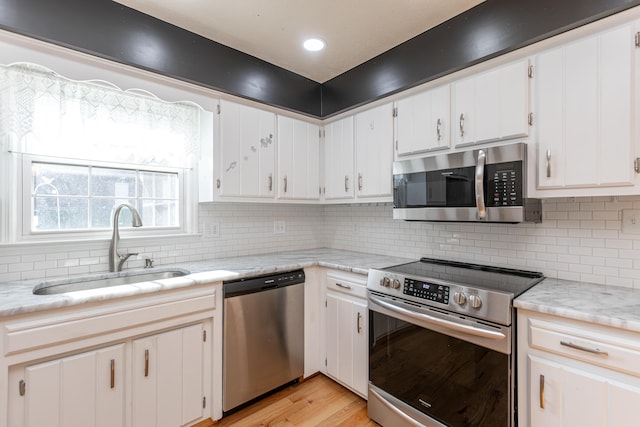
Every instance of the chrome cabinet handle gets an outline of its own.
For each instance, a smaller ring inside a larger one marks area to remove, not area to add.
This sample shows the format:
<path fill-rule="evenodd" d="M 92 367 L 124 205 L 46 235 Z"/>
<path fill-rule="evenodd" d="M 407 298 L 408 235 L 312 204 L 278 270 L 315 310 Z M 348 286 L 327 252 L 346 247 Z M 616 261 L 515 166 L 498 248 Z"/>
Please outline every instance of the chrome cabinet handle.
<path fill-rule="evenodd" d="M 111 359 L 110 364 L 110 387 L 112 390 L 115 386 L 115 359 Z"/>
<path fill-rule="evenodd" d="M 216 188 L 219 189 L 220 189 L 221 185 L 221 181 L 222 180 L 218 179 L 216 181 Z"/>
<path fill-rule="evenodd" d="M 345 285 L 341 283 L 337 282 L 336 281 L 336 286 L 346 289 L 351 289 L 351 286 L 349 285 Z"/>
<path fill-rule="evenodd" d="M 640 173 L 640 158 L 636 158 L 634 161 L 634 169 L 636 173 Z"/>
<path fill-rule="evenodd" d="M 361 321 L 362 315 L 359 311 L 357 314 L 357 332 L 358 334 L 361 333 L 362 328 L 361 327 Z"/>
<path fill-rule="evenodd" d="M 437 137 L 437 141 L 440 141 L 442 138 L 442 134 L 441 130 L 442 126 L 442 121 L 439 117 L 439 119 L 437 119 L 436 130 Z"/>
<path fill-rule="evenodd" d="M 475 181 L 476 199 L 476 203 L 478 214 L 478 219 L 485 219 L 486 215 L 486 210 L 484 196 L 484 171 L 486 156 L 484 150 L 478 150 L 478 157 L 476 166 Z"/>
<path fill-rule="evenodd" d="M 464 115 L 462 112 L 460 115 L 459 122 L 460 136 L 463 137 L 464 135 L 464 122 L 465 120 Z"/>
<path fill-rule="evenodd" d="M 544 398 L 544 393 L 545 379 L 544 375 L 541 374 L 539 378 L 539 405 L 541 409 L 545 409 Z"/>
<path fill-rule="evenodd" d="M 273 188 L 273 175 L 271 174 L 269 174 L 268 181 L 268 191 L 271 192 Z"/>
<path fill-rule="evenodd" d="M 546 177 L 549 178 L 551 177 L 551 153 L 550 149 L 547 149 L 546 154 Z"/>
<path fill-rule="evenodd" d="M 147 348 L 145 351 L 145 363 L 144 376 L 147 377 L 148 377 L 149 373 L 149 351 Z"/>
<path fill-rule="evenodd" d="M 345 192 L 348 192 L 349 187 L 348 183 L 349 185 L 349 179 L 347 175 L 345 175 L 344 182 L 344 188 Z"/>
<path fill-rule="evenodd" d="M 560 341 L 560 345 L 566 346 L 570 348 L 579 350 L 598 355 L 605 356 L 609 356 L 608 352 L 600 350 L 599 348 L 591 348 L 576 344 L 569 341 Z"/>
<path fill-rule="evenodd" d="M 284 178 L 284 193 L 287 193 L 288 187 L 288 180 L 286 175 Z"/>
<path fill-rule="evenodd" d="M 363 187 L 363 178 L 361 173 L 359 173 L 358 176 L 358 190 L 361 191 L 362 191 Z"/>

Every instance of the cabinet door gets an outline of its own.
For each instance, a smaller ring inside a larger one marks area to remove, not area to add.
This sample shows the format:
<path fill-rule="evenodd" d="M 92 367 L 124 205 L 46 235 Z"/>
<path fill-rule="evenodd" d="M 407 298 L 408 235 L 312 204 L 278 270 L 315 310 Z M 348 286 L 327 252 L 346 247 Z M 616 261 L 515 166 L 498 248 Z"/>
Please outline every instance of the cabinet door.
<path fill-rule="evenodd" d="M 368 310 L 366 302 L 355 301 L 351 303 L 352 313 L 351 324 L 355 325 L 353 343 L 353 353 L 352 362 L 353 376 L 352 380 L 353 388 L 363 396 L 367 396 L 368 390 L 368 350 L 369 346 L 368 339 Z"/>
<path fill-rule="evenodd" d="M 324 145 L 325 163 L 325 200 L 346 199 L 353 198 L 355 185 L 354 178 L 354 120 L 353 115 L 340 120 L 326 125 L 324 129 L 325 133 Z"/>
<path fill-rule="evenodd" d="M 328 292 L 326 298 L 327 303 L 326 307 L 325 330 L 326 338 L 325 342 L 327 369 L 327 374 L 364 396 L 367 396 L 368 378 L 368 316 L 366 303 L 353 300 L 338 294 Z"/>
<path fill-rule="evenodd" d="M 607 426 L 608 415 L 614 407 L 619 411 L 629 413 L 631 408 L 637 406 L 637 402 L 631 406 L 624 408 L 624 399 L 633 398 L 633 391 L 623 389 L 609 383 L 606 379 L 591 374 L 587 372 L 533 356 L 529 356 L 530 370 L 531 427 L 566 426 Z M 622 401 L 615 402 L 608 399 L 611 397 L 623 397 Z"/>
<path fill-rule="evenodd" d="M 223 100 L 220 104 L 220 147 L 219 170 L 221 178 L 220 196 L 273 197 L 275 153 L 275 114 L 254 108 Z"/>
<path fill-rule="evenodd" d="M 634 184 L 633 160 L 635 151 L 634 134 L 634 83 L 635 69 L 633 41 L 633 25 L 627 25 L 582 39 L 541 54 L 536 58 L 536 126 L 538 137 L 538 187 L 543 189 L 569 187 L 576 188 L 629 186 Z"/>
<path fill-rule="evenodd" d="M 201 418 L 203 414 L 202 401 L 204 395 L 203 384 L 203 351 L 203 324 L 195 325 L 135 340 L 133 344 L 133 404 L 133 426 L 181 426 Z"/>
<path fill-rule="evenodd" d="M 392 103 L 388 103 L 357 114 L 355 118 L 356 133 L 356 193 L 359 198 L 391 196 L 392 182 L 393 140 L 393 114 Z"/>
<path fill-rule="evenodd" d="M 492 69 L 474 76 L 453 83 L 454 101 L 454 113 L 452 127 L 456 145 L 472 144 L 528 136 L 529 93 L 528 58 Z"/>
<path fill-rule="evenodd" d="M 530 415 L 531 427 L 558 427 L 562 426 L 563 414 L 563 405 L 562 370 L 560 366 L 556 364 L 533 356 L 528 356 L 530 370 L 529 383 Z"/>
<path fill-rule="evenodd" d="M 54 427 L 125 426 L 124 405 L 124 346 L 123 344 L 26 367 L 24 371 L 26 387 L 24 406 L 24 425 L 29 427 L 50 426 Z"/>
<path fill-rule="evenodd" d="M 325 339 L 326 362 L 327 374 L 346 383 L 345 370 L 350 366 L 344 367 L 345 363 L 349 365 L 351 358 L 351 353 L 345 356 L 345 352 L 349 352 L 352 347 L 351 335 L 351 329 L 345 331 L 344 324 L 350 321 L 350 303 L 336 295 L 328 293 L 326 297 L 325 330 L 326 341 Z"/>
<path fill-rule="evenodd" d="M 608 390 L 608 426 L 613 427 L 625 427 L 630 426 L 637 422 L 636 417 L 637 410 L 640 403 L 640 388 L 630 386 L 616 383 L 610 383 Z"/>
<path fill-rule="evenodd" d="M 396 118 L 396 154 L 400 156 L 420 152 L 448 148 L 449 142 L 448 122 L 450 113 L 449 109 L 450 85 L 445 85 L 399 100 L 396 104 L 397 111 Z"/>
<path fill-rule="evenodd" d="M 297 199 L 319 199 L 320 195 L 319 174 L 319 126 L 299 120 L 278 115 L 278 173 L 279 177 L 278 198 Z"/>

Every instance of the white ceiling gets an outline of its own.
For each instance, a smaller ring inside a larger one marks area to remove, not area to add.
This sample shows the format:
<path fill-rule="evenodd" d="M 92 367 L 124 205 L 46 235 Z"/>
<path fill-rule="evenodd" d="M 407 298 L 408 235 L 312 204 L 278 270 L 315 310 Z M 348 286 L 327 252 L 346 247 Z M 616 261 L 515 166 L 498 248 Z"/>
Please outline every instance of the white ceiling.
<path fill-rule="evenodd" d="M 316 81 L 322 83 L 463 12 L 485 0 L 113 0 L 124 5 L 153 16 Z M 302 42 L 308 37 L 318 37 L 326 41 L 327 47 L 322 52 L 307 52 L 302 47 Z"/>

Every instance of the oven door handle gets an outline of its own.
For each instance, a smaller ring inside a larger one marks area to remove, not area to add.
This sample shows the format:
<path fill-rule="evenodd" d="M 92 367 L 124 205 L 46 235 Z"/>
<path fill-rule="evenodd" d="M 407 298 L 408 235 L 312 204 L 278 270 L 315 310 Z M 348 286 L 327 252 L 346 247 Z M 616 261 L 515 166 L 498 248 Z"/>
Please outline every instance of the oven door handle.
<path fill-rule="evenodd" d="M 408 425 L 416 427 L 424 427 L 424 425 L 418 422 L 396 407 L 385 399 L 381 394 L 371 388 L 368 389 L 368 393 L 373 395 L 389 410 L 406 422 Z"/>
<path fill-rule="evenodd" d="M 416 320 L 440 326 L 452 330 L 484 338 L 495 340 L 501 340 L 507 338 L 502 332 L 492 331 L 476 327 L 438 318 L 425 314 L 412 311 L 398 306 L 373 295 L 369 295 L 369 300 L 375 304 L 394 312 Z"/>

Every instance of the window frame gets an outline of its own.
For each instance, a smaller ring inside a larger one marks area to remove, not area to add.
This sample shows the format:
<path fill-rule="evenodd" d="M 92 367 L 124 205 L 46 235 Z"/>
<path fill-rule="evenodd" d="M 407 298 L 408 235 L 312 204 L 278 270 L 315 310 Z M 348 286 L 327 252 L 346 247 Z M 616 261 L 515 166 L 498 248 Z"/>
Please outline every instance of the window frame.
<path fill-rule="evenodd" d="M 14 240 L 23 242 L 92 240 L 110 238 L 112 233 L 112 226 L 107 229 L 87 229 L 32 231 L 32 163 L 44 163 L 75 166 L 123 169 L 137 171 L 178 173 L 178 197 L 179 225 L 168 227 L 149 227 L 135 228 L 125 225 L 119 228 L 121 237 L 154 237 L 175 235 L 181 236 L 197 234 L 193 227 L 194 208 L 197 204 L 193 197 L 194 192 L 189 183 L 193 181 L 190 176 L 194 170 L 171 167 L 142 165 L 60 158 L 22 153 L 23 154 L 12 153 L 21 157 L 21 161 L 16 162 L 16 167 L 20 169 L 16 172 L 21 178 L 16 181 L 16 189 L 20 199 L 14 217 L 18 223 L 15 228 L 19 231 Z"/>

